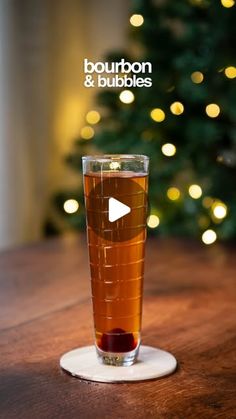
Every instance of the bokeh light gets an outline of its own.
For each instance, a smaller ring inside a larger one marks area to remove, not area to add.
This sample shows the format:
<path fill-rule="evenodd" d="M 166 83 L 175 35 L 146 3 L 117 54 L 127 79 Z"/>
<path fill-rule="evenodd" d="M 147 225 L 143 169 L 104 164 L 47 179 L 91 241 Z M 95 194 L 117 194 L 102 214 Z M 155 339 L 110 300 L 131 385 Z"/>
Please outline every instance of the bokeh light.
<path fill-rule="evenodd" d="M 214 230 L 210 229 L 206 230 L 202 235 L 202 239 L 203 243 L 208 245 L 214 243 L 216 241 L 217 237 L 217 236 Z"/>
<path fill-rule="evenodd" d="M 226 8 L 230 8 L 234 6 L 235 2 L 234 0 L 221 0 L 221 2 L 222 6 Z"/>
<path fill-rule="evenodd" d="M 219 105 L 218 105 L 214 103 L 210 104 L 209 103 L 206 107 L 206 113 L 209 117 L 214 118 L 216 118 L 220 113 L 220 109 Z"/>
<path fill-rule="evenodd" d="M 137 27 L 141 26 L 144 22 L 144 19 L 142 15 L 140 14 L 133 14 L 130 18 L 130 22 L 132 26 Z"/>
<path fill-rule="evenodd" d="M 196 71 L 191 74 L 191 79 L 193 83 L 198 84 L 202 83 L 203 79 L 204 81 L 204 77 L 203 73 L 200 72 L 200 71 Z"/>
<path fill-rule="evenodd" d="M 176 153 L 176 148 L 174 144 L 170 143 L 167 143 L 163 145 L 161 149 L 163 154 L 166 156 L 170 157 L 175 155 Z"/>
<path fill-rule="evenodd" d="M 151 118 L 156 122 L 162 122 L 165 118 L 165 114 L 163 110 L 159 108 L 154 108 L 156 109 L 153 109 L 150 113 Z"/>
<path fill-rule="evenodd" d="M 92 110 L 88 112 L 86 116 L 86 121 L 90 124 L 97 124 L 100 120 L 101 118 L 99 112 L 95 110 Z"/>
<path fill-rule="evenodd" d="M 195 184 L 192 185 L 191 184 L 188 190 L 190 196 L 194 199 L 199 199 L 202 195 L 202 189 L 199 185 Z"/>
<path fill-rule="evenodd" d="M 204 196 L 202 203 L 203 207 L 208 208 L 210 208 L 212 205 L 214 201 L 213 198 L 212 198 L 208 196 L 206 196 L 205 198 Z"/>
<path fill-rule="evenodd" d="M 184 111 L 184 107 L 182 103 L 180 102 L 173 102 L 170 107 L 171 112 L 175 115 L 179 115 L 183 113 Z"/>
<path fill-rule="evenodd" d="M 156 228 L 159 225 L 160 221 L 159 217 L 156 215 L 150 215 L 147 220 L 147 223 L 148 227 L 152 228 Z"/>
<path fill-rule="evenodd" d="M 81 129 L 80 134 L 82 138 L 87 140 L 91 139 L 94 135 L 94 129 L 92 127 L 88 126 L 85 126 Z"/>
<path fill-rule="evenodd" d="M 76 213 L 79 208 L 79 204 L 77 200 L 73 199 L 69 199 L 65 201 L 63 207 L 65 212 L 69 214 Z"/>
<path fill-rule="evenodd" d="M 212 209 L 214 216 L 218 219 L 222 219 L 226 217 L 227 213 L 227 207 L 224 203 L 220 202 L 217 202 L 213 204 Z"/>
<path fill-rule="evenodd" d="M 225 68 L 224 72 L 226 77 L 230 79 L 232 79 L 236 77 L 236 67 L 232 66 L 228 66 L 230 67 Z"/>
<path fill-rule="evenodd" d="M 120 93 L 119 97 L 121 102 L 126 103 L 124 104 L 129 104 L 133 102 L 135 98 L 135 97 L 132 91 L 128 90 L 124 90 Z"/>
<path fill-rule="evenodd" d="M 180 190 L 178 188 L 174 187 L 169 187 L 171 188 L 168 188 L 167 192 L 167 196 L 169 199 L 174 201 L 179 199 L 180 195 Z"/>

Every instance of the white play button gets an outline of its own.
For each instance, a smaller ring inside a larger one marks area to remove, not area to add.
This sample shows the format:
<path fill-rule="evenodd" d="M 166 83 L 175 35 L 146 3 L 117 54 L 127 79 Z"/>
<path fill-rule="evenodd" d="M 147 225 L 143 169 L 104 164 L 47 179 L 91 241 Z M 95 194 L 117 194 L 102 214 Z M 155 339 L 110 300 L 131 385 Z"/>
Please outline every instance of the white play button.
<path fill-rule="evenodd" d="M 109 211 L 108 218 L 110 222 L 113 222 L 119 219 L 127 214 L 131 212 L 131 208 L 114 198 L 109 198 L 109 202 L 108 209 Z"/>

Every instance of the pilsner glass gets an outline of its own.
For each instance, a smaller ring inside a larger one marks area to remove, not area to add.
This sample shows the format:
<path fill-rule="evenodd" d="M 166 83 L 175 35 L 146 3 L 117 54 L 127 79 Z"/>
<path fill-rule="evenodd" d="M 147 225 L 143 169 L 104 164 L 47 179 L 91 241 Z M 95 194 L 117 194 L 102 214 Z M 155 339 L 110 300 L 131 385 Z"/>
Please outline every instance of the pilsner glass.
<path fill-rule="evenodd" d="M 149 158 L 142 155 L 105 155 L 103 156 L 86 156 L 82 157 L 83 165 L 85 204 L 86 209 L 87 231 L 91 278 L 91 285 L 96 349 L 99 360 L 105 364 L 124 366 L 132 365 L 135 361 L 139 352 L 142 309 L 143 281 L 146 231 L 148 171 Z M 119 207 L 123 204 L 130 208 L 130 212 L 124 215 L 119 216 Z M 118 207 L 110 207 L 111 197 Z M 110 222 L 111 217 L 116 219 Z"/>

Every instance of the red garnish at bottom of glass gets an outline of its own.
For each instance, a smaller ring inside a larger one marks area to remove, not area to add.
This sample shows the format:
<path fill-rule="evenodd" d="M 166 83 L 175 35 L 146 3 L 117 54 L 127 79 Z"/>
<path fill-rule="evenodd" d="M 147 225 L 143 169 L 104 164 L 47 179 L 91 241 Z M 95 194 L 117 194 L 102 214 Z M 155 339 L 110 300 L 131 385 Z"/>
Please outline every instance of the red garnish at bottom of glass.
<path fill-rule="evenodd" d="M 137 345 L 137 342 L 136 342 L 132 333 L 126 332 L 122 329 L 118 328 L 116 328 L 107 333 L 103 334 L 99 343 L 99 348 L 104 351 L 109 352 L 129 352 L 135 349 Z"/>

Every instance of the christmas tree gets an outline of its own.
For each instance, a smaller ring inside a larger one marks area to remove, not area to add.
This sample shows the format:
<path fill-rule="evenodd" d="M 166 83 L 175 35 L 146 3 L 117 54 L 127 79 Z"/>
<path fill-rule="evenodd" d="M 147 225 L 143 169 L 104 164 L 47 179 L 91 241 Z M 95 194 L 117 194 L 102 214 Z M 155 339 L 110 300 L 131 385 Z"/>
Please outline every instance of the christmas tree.
<path fill-rule="evenodd" d="M 128 154 L 128 153 L 145 154 L 150 157 L 150 178 L 149 185 L 150 215 L 147 221 L 150 231 L 156 234 L 172 236 L 188 236 L 197 237 L 208 245 L 217 239 L 222 240 L 236 238 L 236 131 L 235 122 L 236 114 L 235 97 L 236 99 L 234 56 L 236 33 L 234 0 L 183 0 L 178 2 L 171 0 L 135 0 L 131 12 L 129 26 L 129 43 L 126 51 L 111 52 L 105 61 L 118 62 L 123 58 L 130 62 L 151 62 L 153 70 L 152 75 L 152 87 L 121 89 L 99 89 L 94 108 L 85 115 L 85 125 L 81 131 L 81 137 L 75 140 L 74 147 L 65 161 L 81 175 L 81 155 L 97 153 Z M 84 228 L 85 222 L 83 202 L 83 192 L 82 187 L 76 191 L 61 191 L 56 198 L 56 204 L 67 225 L 76 229 Z"/>

